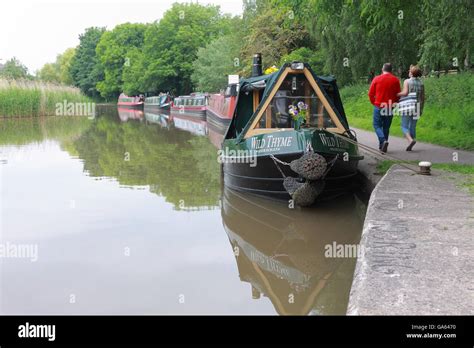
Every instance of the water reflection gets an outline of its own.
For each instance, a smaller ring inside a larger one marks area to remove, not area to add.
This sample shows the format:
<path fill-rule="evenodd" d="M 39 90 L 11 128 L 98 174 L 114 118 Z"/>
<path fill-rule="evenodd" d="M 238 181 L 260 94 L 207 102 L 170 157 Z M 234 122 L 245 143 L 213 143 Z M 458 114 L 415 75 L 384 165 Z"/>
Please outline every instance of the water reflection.
<path fill-rule="evenodd" d="M 215 149 L 205 137 L 196 137 L 188 132 L 172 131 L 162 127 L 169 122 L 166 118 L 166 114 L 156 114 L 145 112 L 148 124 L 137 122 L 117 123 L 113 114 L 105 113 L 99 116 L 94 124 L 77 139 L 73 145 L 79 156 L 84 162 L 84 169 L 91 177 L 113 177 L 121 184 L 129 187 L 140 186 L 148 186 L 150 191 L 164 197 L 179 210 L 212 209 L 217 208 L 220 195 L 220 172 Z"/>
<path fill-rule="evenodd" d="M 147 122 L 153 124 L 157 124 L 164 128 L 170 129 L 172 127 L 172 123 L 169 112 L 165 112 L 158 110 L 155 108 L 145 108 L 144 114 Z"/>
<path fill-rule="evenodd" d="M 122 122 L 126 122 L 130 120 L 142 120 L 144 116 L 144 111 L 139 109 L 128 108 L 124 108 L 118 107 L 117 110 L 119 117 Z"/>
<path fill-rule="evenodd" d="M 251 296 L 255 299 L 259 299 L 261 294 L 269 298 L 279 314 L 307 314 L 312 311 L 316 314 L 344 314 L 346 307 L 355 262 L 355 258 L 331 258 L 325 257 L 326 246 L 335 244 L 358 244 L 363 219 L 364 205 L 353 195 L 342 197 L 335 201 L 324 203 L 312 209 L 289 209 L 285 204 L 235 192 L 224 187 L 222 206 L 223 224 L 227 233 L 235 255 L 241 281 L 251 284 Z"/>
<path fill-rule="evenodd" d="M 198 136 L 207 136 L 207 126 L 206 121 L 203 120 L 193 119 L 189 117 L 180 116 L 176 113 L 173 117 L 173 123 L 176 128 L 186 131 Z"/>
<path fill-rule="evenodd" d="M 323 257 L 326 244 L 358 243 L 364 209 L 355 196 L 349 196 L 308 209 L 293 210 L 281 203 L 233 192 L 221 187 L 221 171 L 215 155 L 224 135 L 202 122 L 145 109 L 142 116 L 133 109 L 97 108 L 98 117 L 94 119 L 64 117 L 0 120 L 0 191 L 0 199 L 3 203 L 1 242 L 38 243 L 38 261 L 34 263 L 19 259 L 1 259 L 0 313 L 13 314 L 89 313 L 100 314 L 256 314 L 269 313 L 290 314 L 345 314 L 355 259 L 334 259 Z M 69 294 L 76 294 L 78 301 L 74 306 L 69 303 Z M 184 305 L 177 300 L 182 293 L 186 299 Z M 131 256 L 125 256 L 126 247 Z"/>

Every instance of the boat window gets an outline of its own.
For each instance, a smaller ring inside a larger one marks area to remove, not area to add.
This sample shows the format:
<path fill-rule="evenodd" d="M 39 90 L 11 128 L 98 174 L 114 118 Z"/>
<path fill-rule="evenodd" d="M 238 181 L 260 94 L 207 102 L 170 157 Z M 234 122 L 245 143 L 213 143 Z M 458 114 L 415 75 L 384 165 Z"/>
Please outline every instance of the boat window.
<path fill-rule="evenodd" d="M 336 126 L 327 111 L 323 104 L 304 74 L 288 74 L 268 106 L 257 124 L 257 128 L 294 128 L 294 119 L 290 112 L 291 105 L 297 112 L 305 114 L 306 124 L 312 127 L 323 128 L 331 128 Z"/>

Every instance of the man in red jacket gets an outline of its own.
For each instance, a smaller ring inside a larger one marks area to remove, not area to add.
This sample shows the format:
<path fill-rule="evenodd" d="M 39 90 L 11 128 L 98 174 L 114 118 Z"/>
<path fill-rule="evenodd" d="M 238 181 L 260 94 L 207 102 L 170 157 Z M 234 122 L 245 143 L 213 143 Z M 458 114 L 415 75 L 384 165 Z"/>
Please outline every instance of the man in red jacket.
<path fill-rule="evenodd" d="M 382 153 L 386 153 L 388 148 L 389 130 L 392 122 L 393 116 L 392 110 L 393 104 L 398 102 L 397 92 L 398 94 L 400 91 L 400 83 L 397 77 L 392 74 L 392 67 L 391 63 L 384 63 L 382 70 L 382 74 L 375 77 L 372 82 L 368 94 L 370 101 L 374 106 L 373 119 L 373 125 L 379 141 L 379 148 Z"/>

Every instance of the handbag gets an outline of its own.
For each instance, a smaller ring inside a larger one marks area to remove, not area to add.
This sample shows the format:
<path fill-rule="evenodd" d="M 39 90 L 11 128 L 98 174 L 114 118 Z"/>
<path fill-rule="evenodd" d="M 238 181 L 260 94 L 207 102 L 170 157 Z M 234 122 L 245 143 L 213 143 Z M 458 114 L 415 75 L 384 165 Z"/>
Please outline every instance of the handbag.
<path fill-rule="evenodd" d="M 398 113 L 403 116 L 417 116 L 417 105 L 418 103 L 417 98 L 417 94 L 416 92 L 412 92 L 405 96 L 400 98 L 398 105 Z"/>

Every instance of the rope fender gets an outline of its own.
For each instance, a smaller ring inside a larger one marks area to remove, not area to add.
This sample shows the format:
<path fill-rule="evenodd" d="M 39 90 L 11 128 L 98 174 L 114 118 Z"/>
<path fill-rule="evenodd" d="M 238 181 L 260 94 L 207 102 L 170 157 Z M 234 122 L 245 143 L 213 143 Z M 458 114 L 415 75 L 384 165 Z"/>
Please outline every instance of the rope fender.
<path fill-rule="evenodd" d="M 283 186 L 293 199 L 294 203 L 300 206 L 309 206 L 313 204 L 317 198 L 323 191 L 325 187 L 325 178 L 326 176 L 332 168 L 339 156 L 337 155 L 328 163 L 323 156 L 312 151 L 309 151 L 304 153 L 301 157 L 289 163 L 283 161 L 270 154 L 270 156 L 284 179 Z M 297 178 L 285 175 L 279 165 L 279 164 L 288 166 L 300 176 Z"/>

